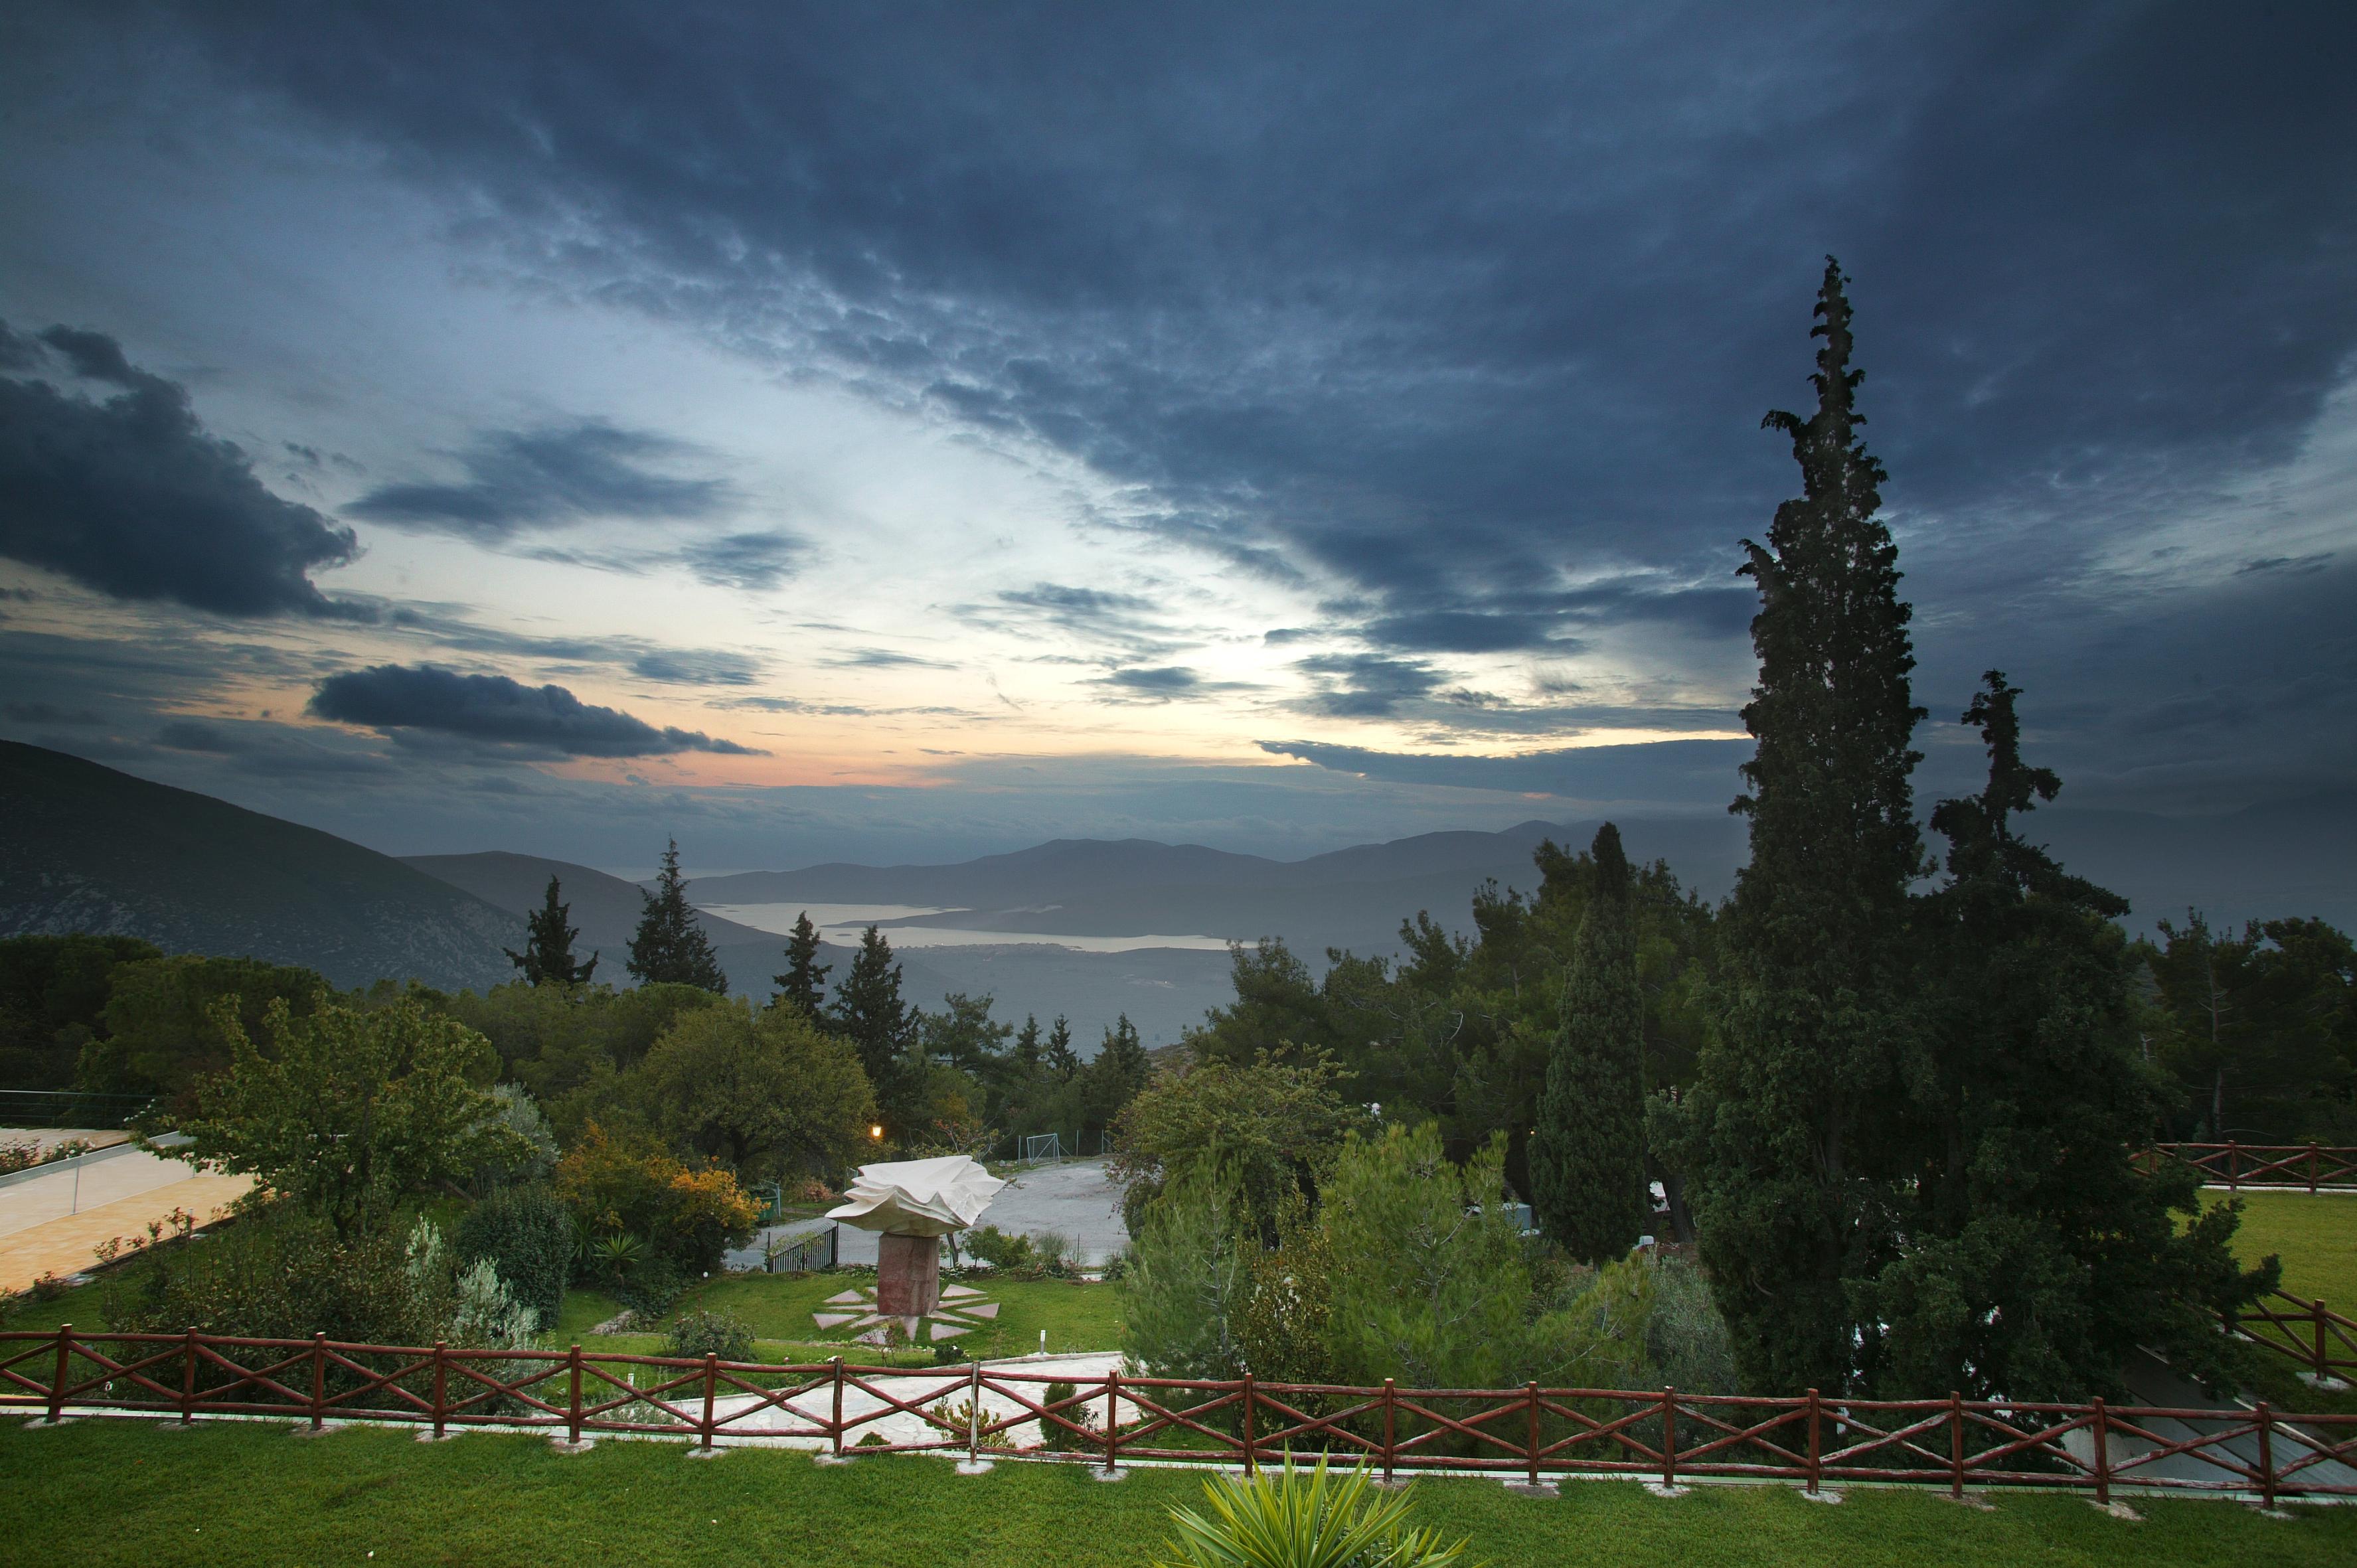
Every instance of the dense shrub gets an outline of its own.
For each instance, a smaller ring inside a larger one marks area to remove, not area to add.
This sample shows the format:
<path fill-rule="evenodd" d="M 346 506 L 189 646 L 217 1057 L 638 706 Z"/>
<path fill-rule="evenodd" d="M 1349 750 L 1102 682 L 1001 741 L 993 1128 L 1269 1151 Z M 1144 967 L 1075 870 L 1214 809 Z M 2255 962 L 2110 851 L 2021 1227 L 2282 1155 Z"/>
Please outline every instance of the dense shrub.
<path fill-rule="evenodd" d="M 676 1357 L 698 1357 L 712 1353 L 724 1361 L 747 1362 L 754 1359 L 753 1335 L 749 1324 L 722 1310 L 701 1310 L 682 1315 L 667 1332 L 665 1354 Z"/>
<path fill-rule="evenodd" d="M 759 1222 L 759 1208 L 727 1171 L 717 1168 L 689 1170 L 649 1137 L 610 1133 L 592 1122 L 557 1165 L 554 1189 L 581 1231 L 593 1240 L 584 1267 L 597 1273 L 599 1241 L 624 1235 L 640 1240 L 644 1262 L 634 1260 L 619 1283 L 627 1286 L 630 1274 L 652 1274 L 658 1262 L 688 1278 L 716 1267 L 725 1250 L 748 1239 Z"/>
<path fill-rule="evenodd" d="M 1039 1423 L 1042 1433 L 1042 1447 L 1052 1452 L 1085 1451 L 1092 1446 L 1087 1438 L 1052 1421 L 1043 1420 Z M 1040 1402 L 1043 1406 L 1053 1407 L 1060 1402 L 1072 1399 L 1078 1391 L 1077 1384 L 1067 1381 L 1056 1381 L 1047 1385 Z M 1057 1413 L 1064 1419 L 1084 1426 L 1092 1424 L 1086 1404 L 1069 1406 Z"/>
<path fill-rule="evenodd" d="M 283 1202 L 201 1240 L 151 1249 L 142 1265 L 109 1277 L 102 1308 L 111 1328 L 127 1332 L 177 1332 L 188 1328 L 230 1337 L 307 1338 L 317 1331 L 341 1340 L 420 1346 L 444 1335 L 450 1310 L 450 1280 L 413 1270 L 404 1238 L 387 1228 L 343 1242 L 326 1221 Z"/>
<path fill-rule="evenodd" d="M 533 1312 L 537 1328 L 554 1324 L 576 1244 L 573 1220 L 550 1188 L 536 1186 L 501 1189 L 479 1203 L 459 1220 L 452 1238 L 452 1249 L 461 1264 L 488 1259 L 517 1301 Z"/>

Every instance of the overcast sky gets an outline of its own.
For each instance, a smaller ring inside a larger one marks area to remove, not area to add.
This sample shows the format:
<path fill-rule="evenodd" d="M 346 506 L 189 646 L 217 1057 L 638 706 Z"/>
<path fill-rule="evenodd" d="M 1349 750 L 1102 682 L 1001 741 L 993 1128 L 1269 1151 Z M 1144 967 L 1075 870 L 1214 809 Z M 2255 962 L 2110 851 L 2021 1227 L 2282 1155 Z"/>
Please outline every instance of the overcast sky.
<path fill-rule="evenodd" d="M 1157 836 L 1294 856 L 1370 837 L 1586 814 L 1719 811 L 1731 792 L 1751 662 L 1738 549 L 1796 485 L 1788 448 L 1760 417 L 1806 400 L 1811 298 L 1828 252 L 1853 275 L 1864 401 L 1918 628 L 1928 794 L 1971 785 L 1974 757 L 1953 721 L 1987 666 L 2025 686 L 2029 744 L 2078 803 L 2209 811 L 2349 786 L 2357 734 L 2357 7 L 2190 5 L 1717 6 L 300 5 L 122 6 L 13 5 L 0 41 L 0 731 L 407 852 L 501 847 L 639 865 L 674 831 L 694 866 L 952 858 L 1064 835 Z"/>

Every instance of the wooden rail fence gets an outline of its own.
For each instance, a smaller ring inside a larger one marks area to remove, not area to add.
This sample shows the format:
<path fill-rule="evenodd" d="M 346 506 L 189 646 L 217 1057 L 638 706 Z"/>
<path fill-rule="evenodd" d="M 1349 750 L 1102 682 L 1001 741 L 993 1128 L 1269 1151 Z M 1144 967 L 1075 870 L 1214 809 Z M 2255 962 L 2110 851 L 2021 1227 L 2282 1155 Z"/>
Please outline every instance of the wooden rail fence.
<path fill-rule="evenodd" d="M 53 1423 L 71 1412 L 293 1418 L 315 1432 L 331 1421 L 415 1423 L 438 1436 L 467 1424 L 546 1430 L 576 1445 L 594 1433 L 683 1437 L 708 1450 L 721 1439 L 786 1441 L 834 1454 L 931 1452 L 974 1458 L 1040 1456 L 1050 1436 L 1072 1457 L 1114 1469 L 1127 1460 L 1240 1463 L 1247 1471 L 1300 1452 L 1365 1461 L 1389 1478 L 1401 1472 L 1489 1472 L 1534 1484 L 1566 1475 L 1624 1476 L 1674 1487 L 1691 1477 L 1799 1482 L 1810 1490 L 1848 1481 L 1936 1486 L 2072 1487 L 2108 1503 L 2115 1487 L 2276 1498 L 2357 1495 L 2357 1415 L 2286 1417 L 2263 1403 L 2248 1411 L 1972 1402 L 1777 1398 L 1561 1388 L 1459 1390 L 1163 1379 L 982 1367 L 916 1371 L 830 1362 L 788 1365 L 585 1352 L 385 1347 L 329 1341 L 75 1332 L 70 1325 L 52 1332 L 0 1332 L 0 1405 L 35 1409 Z M 904 1415 L 897 1439 L 880 1424 Z"/>
<path fill-rule="evenodd" d="M 2138 1163 L 2150 1170 L 2159 1160 L 2172 1160 L 2192 1166 L 2210 1183 L 2234 1188 L 2332 1190 L 2357 1188 L 2357 1148 L 2315 1144 L 2260 1145 L 2230 1142 L 2156 1144 L 2137 1155 Z"/>
<path fill-rule="evenodd" d="M 2229 1320 L 2233 1326 L 2262 1347 L 2300 1362 L 2305 1369 L 2319 1380 L 2330 1377 L 2357 1380 L 2357 1321 L 2329 1310 L 2321 1300 L 2309 1301 L 2278 1289 Z"/>

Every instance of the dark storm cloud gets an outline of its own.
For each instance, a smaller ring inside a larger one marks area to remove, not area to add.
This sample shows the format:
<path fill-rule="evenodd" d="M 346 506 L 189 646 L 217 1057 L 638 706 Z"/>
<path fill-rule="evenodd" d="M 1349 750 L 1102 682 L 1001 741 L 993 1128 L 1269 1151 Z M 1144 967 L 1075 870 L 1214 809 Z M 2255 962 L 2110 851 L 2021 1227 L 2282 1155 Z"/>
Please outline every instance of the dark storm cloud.
<path fill-rule="evenodd" d="M 589 520 L 689 521 L 714 516 L 733 499 L 730 486 L 716 478 L 675 477 L 648 466 L 694 455 L 686 445 L 650 433 L 622 429 L 599 421 L 535 431 L 486 432 L 457 457 L 466 478 L 456 483 L 406 482 L 382 486 L 343 509 L 350 515 L 403 527 L 427 529 L 485 541 L 500 541 L 527 530 L 565 526 Z"/>
<path fill-rule="evenodd" d="M 752 683 L 761 672 L 761 662 L 746 656 L 720 650 L 676 650 L 650 651 L 631 660 L 628 667 L 632 673 L 644 679 L 668 683 L 697 685 L 745 685 Z"/>
<path fill-rule="evenodd" d="M 799 567 L 810 550 L 807 542 L 783 532 L 772 531 L 734 533 L 689 542 L 681 549 L 680 557 L 694 575 L 709 585 L 764 591 L 778 586 Z"/>
<path fill-rule="evenodd" d="M 438 667 L 383 665 L 339 673 L 320 682 L 307 707 L 315 716 L 391 733 L 415 730 L 582 757 L 627 757 L 698 751 L 735 755 L 759 755 L 739 744 L 678 728 L 659 728 L 619 710 L 584 703 L 568 690 L 556 684 L 531 687 L 504 677 L 464 674 Z"/>
<path fill-rule="evenodd" d="M 1443 677 L 1423 663 L 1372 655 L 1317 655 L 1296 662 L 1295 668 L 1312 678 L 1315 690 L 1297 704 L 1307 712 L 1328 717 L 1387 717 L 1396 713 L 1405 703 L 1431 694 L 1443 684 Z"/>
<path fill-rule="evenodd" d="M 1693 740 L 1554 750 L 1510 757 L 1458 757 L 1393 753 L 1307 742 L 1261 742 L 1261 749 L 1273 755 L 1295 757 L 1324 768 L 1390 782 L 1540 793 L 1588 801 L 1642 800 L 1681 805 L 1724 804 L 1737 794 L 1738 765 L 1750 754 L 1749 741 Z"/>
<path fill-rule="evenodd" d="M 354 535 L 308 507 L 279 498 L 262 484 L 243 450 L 205 430 L 181 385 L 130 365 L 117 342 L 98 332 L 58 327 L 29 339 L 1 328 L 0 421 L 0 555 L 59 573 L 87 587 L 125 601 L 169 601 L 224 616 L 363 618 L 366 611 L 328 599 L 308 578 L 315 570 L 348 564 L 358 553 Z M 48 363 L 118 392 L 100 399 L 65 391 L 38 374 Z"/>
<path fill-rule="evenodd" d="M 1806 398 L 1808 296 L 1828 249 L 1855 274 L 1869 441 L 1892 469 L 1892 507 L 1947 553 L 1910 546 L 1908 594 L 1973 637 L 1926 637 L 1926 683 L 1955 685 L 2030 647 L 2053 674 L 2093 667 L 2111 587 L 2088 564 L 2153 518 L 2199 515 L 2236 481 L 2296 451 L 2357 345 L 2357 102 L 2338 63 L 2357 55 L 2357 7 L 1998 3 L 1944 7 L 1677 5 L 1462 9 L 1398 5 L 1220 8 L 938 6 L 910 13 L 803 4 L 674 17 L 621 5 L 445 3 L 393 9 L 264 5 L 186 13 L 231 86 L 277 98 L 463 212 L 467 235 L 526 285 L 635 304 L 806 376 L 832 376 L 978 435 L 1033 439 L 1117 482 L 1104 521 L 1351 598 L 1313 646 L 1360 646 L 1412 669 L 1423 655 L 1531 652 L 1628 628 L 1739 653 L 1749 600 L 1725 575 L 1795 480 L 1760 412 Z M 1335 716 L 1386 716 L 1419 696 L 1325 671 Z M 2171 699 L 2149 664 L 2111 661 L 2122 711 Z M 2311 549 L 2252 542 L 2248 581 L 2285 578 Z M 2013 582 L 2086 583 L 2077 606 L 1993 585 L 1992 557 Z M 2238 748 L 2248 757 L 2304 744 L 2282 719 Z M 1181 657 L 1117 645 L 1141 668 Z M 1621 589 L 1569 587 L 1628 567 Z"/>
<path fill-rule="evenodd" d="M 12 722 L 23 724 L 40 724 L 74 726 L 101 725 L 104 722 L 96 713 L 87 708 L 66 710 L 48 702 L 10 702 L 0 705 L 0 714 Z"/>
<path fill-rule="evenodd" d="M 2346 236 L 2357 220 L 2357 104 L 2333 63 L 2357 54 L 2357 9 L 2018 4 L 1808 12 L 1726 5 L 1461 12 L 1415 5 L 1198 11 L 941 6 L 911 17 L 811 4 L 703 16 L 693 28 L 623 6 L 256 7 L 199 16 L 219 62 L 489 211 L 473 226 L 521 267 L 631 299 L 1001 436 L 1039 440 L 1131 487 L 1134 527 L 1268 575 L 1329 574 L 1365 601 L 1350 628 L 1393 654 L 1534 651 L 1630 615 L 1738 647 L 1748 608 L 1738 593 L 1532 605 L 1601 556 L 1706 582 L 1793 486 L 1788 456 L 1758 415 L 1806 396 L 1808 297 L 1827 249 L 1856 274 L 1869 438 L 1892 468 L 1894 504 L 2019 524 L 2008 551 L 2029 574 L 2070 575 L 2102 541 L 2076 504 L 2094 486 L 2118 518 L 2165 510 L 2294 448 L 2357 340 Z M 536 514 L 496 472 L 425 490 L 449 527 L 508 527 Z M 1380 714 L 1388 698 L 1342 685 L 1327 711 Z"/>

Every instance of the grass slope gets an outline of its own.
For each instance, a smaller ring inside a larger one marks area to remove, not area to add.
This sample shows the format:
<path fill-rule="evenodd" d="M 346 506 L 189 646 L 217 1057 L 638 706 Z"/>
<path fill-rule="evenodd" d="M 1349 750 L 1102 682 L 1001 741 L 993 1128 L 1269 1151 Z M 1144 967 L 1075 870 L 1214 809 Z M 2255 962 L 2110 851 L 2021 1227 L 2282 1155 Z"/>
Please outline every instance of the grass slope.
<path fill-rule="evenodd" d="M 2266 1191 L 2233 1194 L 2204 1191 L 2204 1207 L 2216 1208 L 2238 1195 L 2244 1211 L 2233 1242 L 2236 1255 L 2247 1267 L 2273 1253 L 2282 1260 L 2282 1289 L 2307 1300 L 2320 1300 L 2340 1316 L 2357 1317 L 2357 1194 Z M 2357 1389 L 2331 1391 L 2314 1390 L 2298 1380 L 2297 1365 L 2284 1356 L 2269 1351 L 2264 1354 L 2252 1392 L 2281 1409 L 2323 1412 L 2357 1413 Z"/>
<path fill-rule="evenodd" d="M 178 1434 L 128 1421 L 83 1421 L 50 1431 L 0 1424 L 0 1534 L 16 1562 L 90 1564 L 373 1564 L 749 1565 L 878 1568 L 1142 1565 L 1163 1554 L 1168 1506 L 1200 1502 L 1200 1474 L 1141 1472 L 1105 1487 L 1079 1466 L 1004 1463 L 985 1477 L 962 1477 L 942 1460 L 873 1458 L 824 1469 L 797 1452 L 741 1450 L 699 1465 L 674 1444 L 607 1442 L 568 1457 L 538 1438 L 474 1434 L 440 1444 L 416 1443 L 410 1433 L 348 1428 L 314 1442 L 295 1441 L 282 1423 L 214 1424 Z M 2219 1500 L 2137 1499 L 2144 1523 L 2115 1520 L 2074 1497 L 2005 1495 L 1990 1513 L 1960 1509 L 1932 1495 L 1854 1490 L 1840 1508 L 1810 1505 L 1785 1487 L 1706 1487 L 1678 1498 L 1656 1498 L 1631 1482 L 1572 1483 L 1554 1500 L 1519 1497 L 1485 1479 L 1420 1481 L 1417 1514 L 1498 1568 L 1597 1563 L 1629 1568 L 1838 1563 L 1847 1568 L 2136 1563 L 2141 1568 L 2263 1568 L 2357 1560 L 2357 1509 L 2298 1509 L 2286 1520 Z"/>

